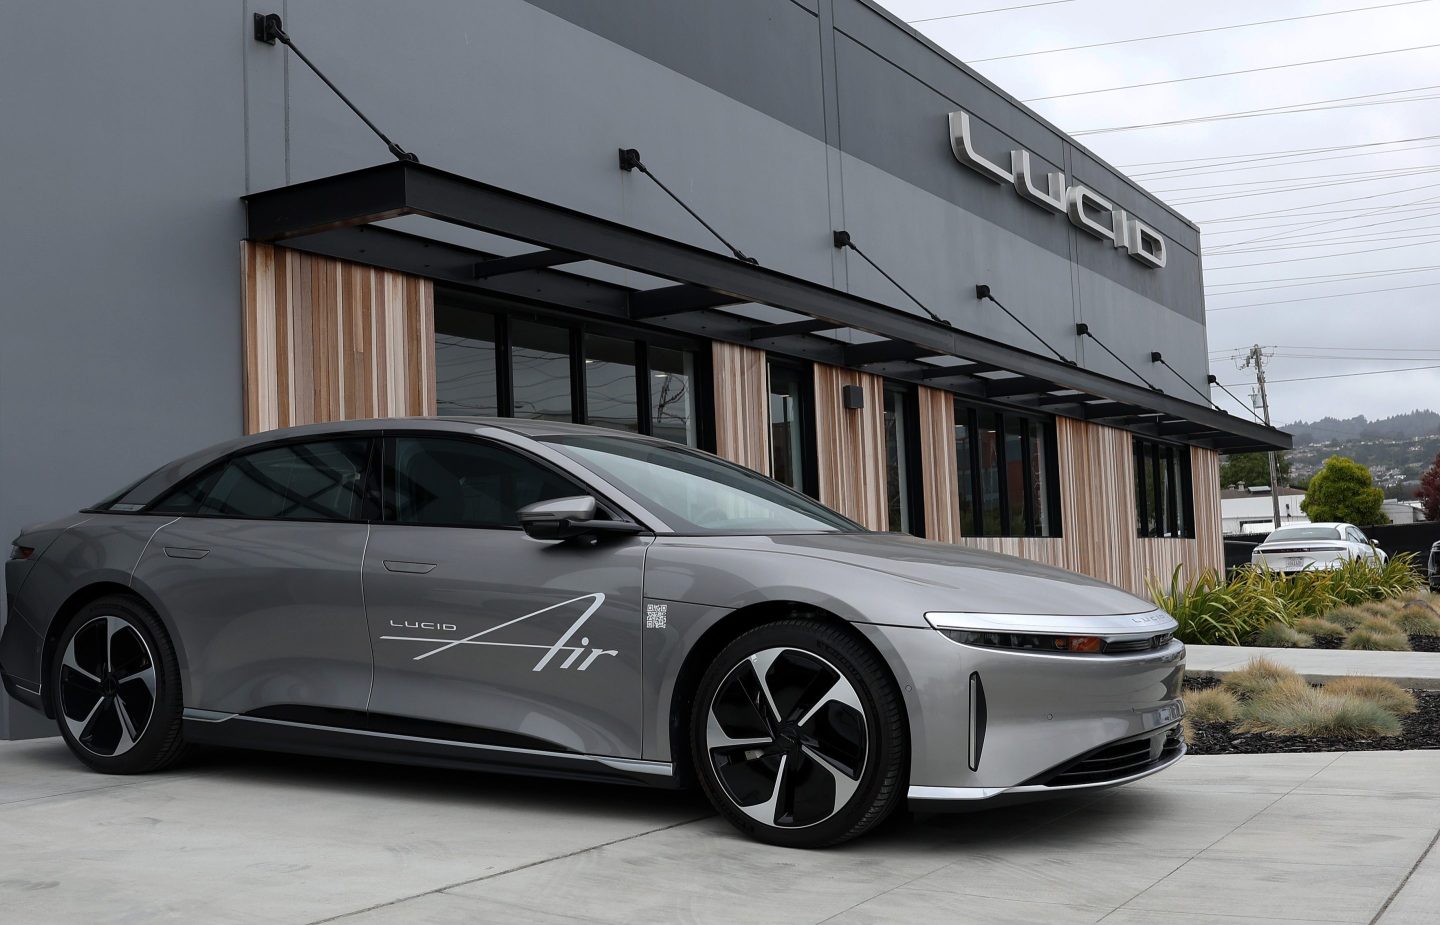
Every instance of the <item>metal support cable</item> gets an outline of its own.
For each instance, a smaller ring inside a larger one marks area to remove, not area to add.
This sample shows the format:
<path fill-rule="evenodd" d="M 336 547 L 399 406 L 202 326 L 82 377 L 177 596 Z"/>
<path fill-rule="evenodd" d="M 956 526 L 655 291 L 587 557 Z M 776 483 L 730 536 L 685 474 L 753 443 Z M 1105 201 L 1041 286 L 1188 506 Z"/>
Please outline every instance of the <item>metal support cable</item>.
<path fill-rule="evenodd" d="M 916 297 L 867 255 L 856 245 L 848 231 L 842 230 L 836 230 L 833 235 L 834 246 L 841 249 L 848 248 L 852 250 L 904 294 L 933 320 L 947 326 L 953 326 L 950 322 L 938 315 Z"/>
<path fill-rule="evenodd" d="M 1115 353 L 1102 341 L 1091 332 L 1088 324 L 1078 323 L 1076 327 L 1076 333 L 1081 336 L 1088 336 L 1098 344 L 1103 350 L 1154 391 L 1163 393 L 1163 390 L 1156 386 L 1147 379 Z"/>
<path fill-rule="evenodd" d="M 419 163 L 418 156 L 404 149 L 391 139 L 373 122 L 298 48 L 282 27 L 281 17 L 274 13 L 266 14 L 254 13 L 254 36 L 256 40 L 270 44 L 278 41 L 289 49 L 381 140 L 398 160 Z"/>
<path fill-rule="evenodd" d="M 985 284 L 977 284 L 976 289 L 976 297 L 980 300 L 987 300 L 994 303 L 1008 316 L 1023 328 L 1060 360 L 1068 365 L 1074 366 L 1078 365 L 1076 361 L 1066 357 L 1041 337 L 1014 313 L 1007 308 L 997 299 L 993 295 L 989 286 Z"/>
<path fill-rule="evenodd" d="M 1196 387 L 1167 361 L 1159 351 L 1152 351 L 1151 356 L 1152 362 L 1161 364 L 1170 371 L 1178 379 L 1210 405 L 1218 410 L 1222 410 L 1216 405 L 1211 397 L 1202 392 Z"/>
<path fill-rule="evenodd" d="M 1263 419 L 1258 415 L 1254 411 L 1250 406 L 1236 396 L 1227 388 L 1218 381 L 1217 377 L 1213 375 L 1208 377 L 1210 384 L 1217 386 L 1223 391 L 1260 423 L 1264 423 Z"/>
<path fill-rule="evenodd" d="M 679 197 L 645 166 L 637 149 L 620 148 L 619 153 L 619 168 L 627 172 L 637 169 L 652 180 L 655 184 L 729 250 L 736 259 L 752 265 L 759 265 L 759 261 L 755 258 L 748 256 L 730 242 Z"/>

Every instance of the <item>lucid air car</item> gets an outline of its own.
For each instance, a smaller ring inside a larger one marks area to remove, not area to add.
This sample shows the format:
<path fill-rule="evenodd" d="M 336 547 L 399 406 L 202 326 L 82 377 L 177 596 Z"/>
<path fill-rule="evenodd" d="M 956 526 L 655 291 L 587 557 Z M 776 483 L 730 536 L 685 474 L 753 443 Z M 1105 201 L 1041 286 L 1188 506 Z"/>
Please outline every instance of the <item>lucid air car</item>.
<path fill-rule="evenodd" d="M 829 845 L 863 833 L 904 803 L 936 810 L 1103 788 L 1157 773 L 1183 756 L 1179 691 L 1185 650 L 1167 613 L 1108 584 L 1032 562 L 899 535 L 875 533 L 756 473 L 684 446 L 595 428 L 513 420 L 427 418 L 314 425 L 239 439 L 172 462 L 94 507 L 20 533 L 6 568 L 10 615 L 0 642 L 0 671 L 9 694 L 51 716 L 74 755 L 100 773 L 150 773 L 179 761 L 191 745 L 221 745 L 676 787 L 698 782 L 721 814 L 750 836 L 789 847 Z"/>
<path fill-rule="evenodd" d="M 1347 523 L 1327 522 L 1282 527 L 1270 533 L 1252 552 L 1252 564 L 1277 572 L 1292 573 L 1306 570 L 1336 568 L 1351 560 L 1366 559 L 1381 566 L 1388 560 L 1386 554 L 1356 526 Z"/>

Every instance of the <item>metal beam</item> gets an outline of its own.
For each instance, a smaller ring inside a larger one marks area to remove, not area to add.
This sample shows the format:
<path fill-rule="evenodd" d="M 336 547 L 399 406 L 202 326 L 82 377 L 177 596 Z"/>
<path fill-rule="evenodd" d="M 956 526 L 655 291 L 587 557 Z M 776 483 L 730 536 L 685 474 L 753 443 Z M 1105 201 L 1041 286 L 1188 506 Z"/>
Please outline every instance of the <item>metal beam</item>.
<path fill-rule="evenodd" d="M 912 360 L 922 357 L 940 355 L 934 350 L 902 340 L 887 340 L 847 346 L 845 352 L 846 366 L 860 366 L 875 363 Z"/>
<path fill-rule="evenodd" d="M 250 238 L 259 241 L 280 241 L 348 225 L 362 224 L 404 214 L 416 214 L 548 248 L 565 250 L 620 267 L 733 296 L 733 301 L 766 304 L 910 344 L 932 355 L 961 357 L 1119 402 L 1136 404 L 1171 416 L 1212 425 L 1261 447 L 1290 448 L 1291 437 L 1276 429 L 1240 420 L 1205 406 L 932 321 L 919 315 L 764 267 L 750 265 L 725 254 L 687 244 L 419 164 L 398 161 L 245 197 Z"/>
<path fill-rule="evenodd" d="M 998 371 L 995 367 L 985 364 L 972 363 L 955 366 L 937 367 L 923 370 L 920 374 L 920 378 L 926 381 L 957 378 L 971 378 L 979 373 Z"/>
<path fill-rule="evenodd" d="M 749 300 L 698 286 L 684 284 L 657 289 L 636 291 L 631 294 L 629 315 L 632 319 L 639 320 L 721 306 L 741 303 Z"/>
<path fill-rule="evenodd" d="M 1009 379 L 986 380 L 986 386 L 987 394 L 992 397 L 1001 397 L 1030 395 L 1047 392 L 1054 388 L 1054 384 L 1046 380 L 1023 376 Z"/>
<path fill-rule="evenodd" d="M 767 340 L 816 333 L 822 331 L 836 329 L 838 326 L 831 322 L 820 319 L 808 319 L 800 321 L 770 324 L 753 327 L 751 331 L 751 341 Z"/>
<path fill-rule="evenodd" d="M 585 260 L 583 256 L 560 250 L 550 249 L 507 257 L 492 258 L 475 264 L 474 278 L 483 279 L 527 270 L 542 269 Z"/>

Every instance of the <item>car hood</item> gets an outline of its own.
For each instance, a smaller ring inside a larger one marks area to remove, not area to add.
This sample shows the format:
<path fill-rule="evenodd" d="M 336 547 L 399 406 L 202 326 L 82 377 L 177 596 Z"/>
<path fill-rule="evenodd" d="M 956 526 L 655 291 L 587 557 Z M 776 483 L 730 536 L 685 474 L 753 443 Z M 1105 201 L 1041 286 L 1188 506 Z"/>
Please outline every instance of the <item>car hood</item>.
<path fill-rule="evenodd" d="M 1090 616 L 1149 613 L 1156 605 L 1097 579 L 1017 557 L 896 534 L 867 533 L 748 536 L 662 537 L 647 562 L 647 596 L 663 597 L 659 591 L 671 580 L 686 585 L 683 598 L 722 605 L 726 590 L 711 586 L 712 581 L 784 595 L 788 590 L 810 590 L 815 595 L 864 604 L 865 620 L 887 622 L 869 611 L 894 609 L 903 600 L 905 613 L 932 611 L 979 613 Z"/>

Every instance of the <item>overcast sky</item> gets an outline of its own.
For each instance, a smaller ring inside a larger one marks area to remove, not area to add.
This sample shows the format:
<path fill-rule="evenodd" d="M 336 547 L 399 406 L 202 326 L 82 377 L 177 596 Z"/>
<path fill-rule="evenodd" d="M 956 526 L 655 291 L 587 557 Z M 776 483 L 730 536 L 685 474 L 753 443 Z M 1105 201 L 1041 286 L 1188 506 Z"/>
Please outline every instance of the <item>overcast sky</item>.
<path fill-rule="evenodd" d="M 1342 61 L 1031 102 L 1033 108 L 1201 225 L 1212 371 L 1239 396 L 1247 399 L 1254 371 L 1237 369 L 1230 355 L 1255 343 L 1276 347 L 1269 369 L 1273 418 L 1277 423 L 1364 414 L 1372 419 L 1420 407 L 1440 410 L 1440 46 Z M 1032 8 L 913 23 L 917 29 L 1020 99 L 1440 44 L 1440 0 L 1395 4 L 1395 0 L 1210 0 L 1204 4 L 1129 0 L 1061 0 Z M 881 0 L 894 14 L 908 21 L 1040 1 L 1036 0 Z M 1091 134 L 1087 130 L 1338 100 L 1346 108 Z M 1370 10 L 1254 27 L 990 61 L 978 59 L 1366 7 Z M 1361 144 L 1369 147 L 1319 151 L 1227 165 L 1225 158 Z M 1424 366 L 1436 369 L 1305 381 L 1286 379 Z M 1215 400 L 1238 414 L 1233 402 L 1217 391 Z M 1367 292 L 1371 294 L 1315 299 L 1330 294 Z M 1421 102 L 1388 102 L 1430 96 Z"/>

